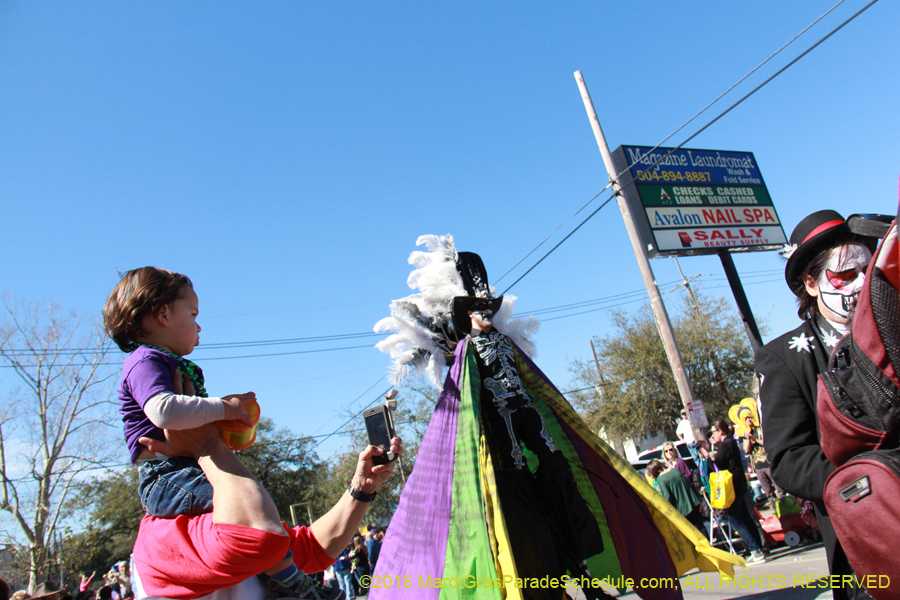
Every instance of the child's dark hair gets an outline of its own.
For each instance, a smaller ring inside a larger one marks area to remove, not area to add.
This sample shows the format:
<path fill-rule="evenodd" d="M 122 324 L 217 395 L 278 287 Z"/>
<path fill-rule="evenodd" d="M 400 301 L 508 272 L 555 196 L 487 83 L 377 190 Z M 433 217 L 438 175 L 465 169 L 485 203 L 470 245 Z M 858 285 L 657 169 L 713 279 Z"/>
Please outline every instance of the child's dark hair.
<path fill-rule="evenodd" d="M 192 288 L 192 282 L 187 276 L 167 270 L 149 266 L 129 271 L 121 278 L 104 305 L 103 314 L 105 330 L 121 350 L 129 353 L 138 347 L 136 338 L 145 334 L 140 325 L 144 316 L 156 314 L 160 309 L 181 297 L 185 288 Z"/>

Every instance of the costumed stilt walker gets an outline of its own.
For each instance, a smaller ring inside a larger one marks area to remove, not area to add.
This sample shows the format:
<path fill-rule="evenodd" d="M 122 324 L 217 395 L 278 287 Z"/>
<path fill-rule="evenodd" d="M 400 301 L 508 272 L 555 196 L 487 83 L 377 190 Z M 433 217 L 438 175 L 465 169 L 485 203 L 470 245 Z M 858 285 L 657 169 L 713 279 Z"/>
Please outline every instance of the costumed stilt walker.
<path fill-rule="evenodd" d="M 416 267 L 408 279 L 409 286 L 420 291 L 391 304 L 391 316 L 376 324 L 375 331 L 395 333 L 376 346 L 394 358 L 392 380 L 395 385 L 414 370 L 428 373 L 437 386 L 448 363 L 450 369 L 396 512 L 387 531 L 370 593 L 373 600 L 384 598 L 553 598 L 564 598 L 566 587 L 581 587 L 588 599 L 606 596 L 591 580 L 603 580 L 622 591 L 646 578 L 671 578 L 668 589 L 644 587 L 635 591 L 646 600 L 682 598 L 677 577 L 693 568 L 733 575 L 733 564 L 744 565 L 741 558 L 715 549 L 624 460 L 594 434 L 528 356 L 534 352 L 530 337 L 538 325 L 535 319 L 511 319 L 515 297 L 495 297 L 479 255 L 456 251 L 452 236 L 421 236 L 416 245 L 426 244 L 430 252 L 414 252 L 408 261 Z"/>

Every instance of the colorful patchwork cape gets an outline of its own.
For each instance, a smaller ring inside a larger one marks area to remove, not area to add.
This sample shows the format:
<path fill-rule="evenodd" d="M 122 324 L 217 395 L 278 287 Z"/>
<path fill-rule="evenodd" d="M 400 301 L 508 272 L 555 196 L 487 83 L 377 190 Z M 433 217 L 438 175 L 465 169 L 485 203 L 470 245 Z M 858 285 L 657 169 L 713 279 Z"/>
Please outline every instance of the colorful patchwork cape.
<path fill-rule="evenodd" d="M 460 598 L 489 600 L 529 598 L 527 586 L 542 583 L 519 580 L 507 530 L 528 525 L 507 522 L 498 499 L 496 480 L 489 448 L 479 416 L 480 378 L 473 350 L 467 339 L 458 344 L 453 363 L 417 455 L 415 465 L 386 534 L 373 579 L 370 599 L 450 600 Z M 642 579 L 676 578 L 689 570 L 716 571 L 733 578 L 733 565 L 744 565 L 742 558 L 714 549 L 702 535 L 609 446 L 593 434 L 548 378 L 516 347 L 516 363 L 521 379 L 557 446 L 571 465 L 576 484 L 597 522 L 605 551 L 586 560 L 591 577 L 606 580 L 619 589 L 639 585 Z M 683 597 L 677 586 L 667 589 L 644 587 L 635 591 L 645 600 L 669 600 Z"/>

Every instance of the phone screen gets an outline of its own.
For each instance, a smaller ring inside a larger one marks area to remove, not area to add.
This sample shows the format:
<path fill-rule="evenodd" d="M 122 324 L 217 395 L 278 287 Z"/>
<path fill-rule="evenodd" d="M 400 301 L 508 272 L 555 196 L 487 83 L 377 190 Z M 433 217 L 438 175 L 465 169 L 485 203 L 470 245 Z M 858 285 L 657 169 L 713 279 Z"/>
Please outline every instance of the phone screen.
<path fill-rule="evenodd" d="M 371 445 L 383 448 L 386 453 L 373 457 L 373 461 L 375 465 L 384 464 L 392 461 L 397 457 L 393 453 L 389 452 L 393 434 L 388 420 L 389 416 L 385 411 L 384 407 L 377 407 L 372 409 L 368 409 L 364 414 L 369 441 Z"/>
<path fill-rule="evenodd" d="M 390 448 L 390 435 L 388 431 L 386 420 L 382 412 L 366 418 L 366 425 L 369 438 L 371 444 L 382 447 L 386 450 Z"/>

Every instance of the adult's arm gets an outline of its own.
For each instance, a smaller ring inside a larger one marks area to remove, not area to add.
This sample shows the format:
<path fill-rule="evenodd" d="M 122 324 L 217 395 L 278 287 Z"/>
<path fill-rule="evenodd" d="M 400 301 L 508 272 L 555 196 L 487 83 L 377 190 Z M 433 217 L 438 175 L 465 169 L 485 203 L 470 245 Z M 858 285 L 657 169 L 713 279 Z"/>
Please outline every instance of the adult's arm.
<path fill-rule="evenodd" d="M 326 554 L 336 559 L 358 531 L 369 505 L 353 498 L 347 490 L 333 508 L 311 525 L 312 532 Z M 376 491 L 377 487 L 389 477 L 394 467 L 394 462 L 383 465 L 374 465 L 372 457 L 385 452 L 381 448 L 370 446 L 360 452 L 356 471 L 351 480 L 351 485 L 356 489 L 367 494 Z M 391 452 L 402 454 L 402 442 L 398 437 L 391 440 Z"/>
<path fill-rule="evenodd" d="M 760 398 L 767 456 L 770 461 L 773 478 L 785 490 L 802 498 L 822 502 L 825 480 L 835 469 L 823 454 L 819 441 L 816 415 L 813 409 L 815 405 L 815 374 L 809 366 L 810 373 L 802 372 L 803 362 L 793 366 L 766 346 L 757 351 L 755 359 L 756 369 L 761 377 Z"/>

